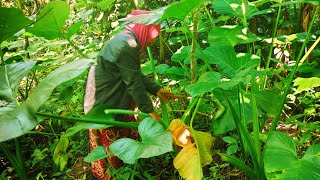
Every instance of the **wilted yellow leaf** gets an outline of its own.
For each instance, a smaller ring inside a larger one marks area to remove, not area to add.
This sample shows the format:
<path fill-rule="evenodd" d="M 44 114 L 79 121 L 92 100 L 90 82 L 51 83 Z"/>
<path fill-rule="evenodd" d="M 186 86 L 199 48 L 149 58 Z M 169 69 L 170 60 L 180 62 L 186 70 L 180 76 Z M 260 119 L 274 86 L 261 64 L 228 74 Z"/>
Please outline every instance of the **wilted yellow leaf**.
<path fill-rule="evenodd" d="M 192 137 L 190 127 L 186 125 L 180 120 L 176 119 L 177 120 L 172 120 L 167 130 L 171 132 L 174 140 L 176 144 L 182 147 L 184 147 L 190 144 L 192 144 L 191 137 Z"/>
<path fill-rule="evenodd" d="M 202 176 L 203 176 L 201 162 L 200 156 L 198 151 L 194 144 L 189 144 L 183 148 L 175 158 L 173 162 L 174 163 L 174 167 L 178 170 L 179 174 L 184 178 L 188 180 L 201 180 Z"/>

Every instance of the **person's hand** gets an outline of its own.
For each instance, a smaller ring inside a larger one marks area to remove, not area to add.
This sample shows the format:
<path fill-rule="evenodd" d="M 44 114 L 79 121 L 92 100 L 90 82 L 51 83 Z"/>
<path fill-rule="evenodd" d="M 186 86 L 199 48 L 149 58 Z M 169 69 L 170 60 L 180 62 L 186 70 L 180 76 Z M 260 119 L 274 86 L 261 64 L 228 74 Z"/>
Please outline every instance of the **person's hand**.
<path fill-rule="evenodd" d="M 151 113 L 149 113 L 150 117 L 151 117 L 156 120 L 156 121 L 161 122 L 161 121 L 157 113 L 155 111 Z"/>
<path fill-rule="evenodd" d="M 157 96 L 161 99 L 166 103 L 167 103 L 171 100 L 174 99 L 179 98 L 179 97 L 171 92 L 172 91 L 166 90 L 161 88 L 157 93 Z"/>

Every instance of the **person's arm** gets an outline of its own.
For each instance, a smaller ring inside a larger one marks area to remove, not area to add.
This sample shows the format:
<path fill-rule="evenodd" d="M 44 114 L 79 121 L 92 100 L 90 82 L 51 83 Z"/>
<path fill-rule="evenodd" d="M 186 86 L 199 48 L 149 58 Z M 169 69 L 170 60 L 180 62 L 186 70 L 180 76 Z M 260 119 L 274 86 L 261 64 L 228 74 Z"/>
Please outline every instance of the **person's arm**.
<path fill-rule="evenodd" d="M 142 75 L 142 79 L 145 87 L 148 93 L 153 94 L 151 95 L 157 96 L 157 93 L 161 88 L 162 87 L 158 85 L 148 78 L 146 76 Z"/>
<path fill-rule="evenodd" d="M 124 43 L 124 46 L 119 50 L 119 54 L 115 63 L 119 69 L 120 72 L 124 82 L 126 84 L 129 95 L 131 96 L 141 111 L 146 113 L 150 113 L 154 112 L 153 106 L 151 101 L 148 96 L 142 78 L 142 76 L 140 68 L 138 61 L 139 55 L 139 50 L 129 46 L 129 45 L 124 42 L 118 42 L 120 43 Z"/>

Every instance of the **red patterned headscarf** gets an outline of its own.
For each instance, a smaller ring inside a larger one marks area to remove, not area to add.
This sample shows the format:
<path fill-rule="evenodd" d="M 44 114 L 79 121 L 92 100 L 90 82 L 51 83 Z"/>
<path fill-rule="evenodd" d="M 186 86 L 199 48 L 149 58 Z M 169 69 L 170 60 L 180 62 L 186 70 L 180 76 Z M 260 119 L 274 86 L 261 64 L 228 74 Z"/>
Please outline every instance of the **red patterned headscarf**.
<path fill-rule="evenodd" d="M 127 26 L 127 29 L 130 29 L 134 31 L 139 41 L 140 45 L 140 51 L 143 51 L 149 43 L 151 43 L 160 33 L 160 24 L 154 25 L 155 24 L 146 25 L 148 26 L 141 24 L 131 24 Z M 151 11 L 143 10 L 134 10 L 127 16 L 132 16 L 144 14 L 149 14 L 150 12 Z"/>

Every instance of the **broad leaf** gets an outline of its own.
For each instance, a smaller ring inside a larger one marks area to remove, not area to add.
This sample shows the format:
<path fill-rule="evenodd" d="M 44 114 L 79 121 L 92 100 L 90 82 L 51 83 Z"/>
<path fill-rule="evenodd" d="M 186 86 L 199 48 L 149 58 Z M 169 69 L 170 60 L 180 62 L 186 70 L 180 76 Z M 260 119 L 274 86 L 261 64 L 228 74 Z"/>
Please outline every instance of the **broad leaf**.
<path fill-rule="evenodd" d="M 31 24 L 32 21 L 25 17 L 21 10 L 16 8 L 8 8 L 0 7 L 0 44 L 5 40 L 13 35 L 23 28 L 25 28 L 27 25 Z"/>
<path fill-rule="evenodd" d="M 85 71 L 89 67 L 93 65 L 94 61 L 87 59 L 82 59 L 84 60 L 79 60 L 66 64 L 49 74 L 46 78 L 42 80 L 39 84 L 33 91 L 27 100 L 23 102 L 20 106 L 13 110 L 7 113 L 0 116 L 0 142 L 3 141 L 20 136 L 24 134 L 34 128 L 39 122 L 35 116 L 35 114 L 43 103 L 49 98 L 54 88 L 63 83 L 77 77 Z"/>
<path fill-rule="evenodd" d="M 169 5 L 169 6 L 166 10 L 161 19 L 161 21 L 167 19 L 172 18 L 177 19 L 183 21 L 190 11 L 191 11 L 198 6 L 203 3 L 204 0 L 181 0 L 183 1 L 173 3 Z"/>
<path fill-rule="evenodd" d="M 315 144 L 310 147 L 306 152 L 304 156 L 300 159 L 297 154 L 295 144 L 291 137 L 284 133 L 275 131 L 270 133 L 267 141 L 265 146 L 264 155 L 264 165 L 266 174 L 269 179 L 299 179 L 303 180 L 318 179 L 320 170 L 320 144 Z"/>
<path fill-rule="evenodd" d="M 259 40 L 261 39 L 250 31 L 250 30 L 243 26 L 233 26 L 227 25 L 229 26 L 217 26 L 213 27 L 208 36 L 208 40 L 211 45 L 211 46 L 216 45 L 230 45 L 234 46 L 240 44 L 244 44 L 254 42 Z"/>
<path fill-rule="evenodd" d="M 237 55 L 236 54 L 232 46 L 228 45 L 226 46 L 211 46 L 205 49 L 204 53 L 208 59 L 209 63 L 214 64 L 216 64 L 221 74 L 226 76 L 230 78 L 234 76 L 239 70 L 247 68 L 252 68 L 256 67 L 259 63 L 259 57 L 254 55 L 241 53 Z"/>
<path fill-rule="evenodd" d="M 190 59 L 191 46 L 183 46 L 179 49 L 172 55 L 171 60 L 175 62 L 177 62 L 186 61 L 184 60 L 188 58 Z"/>
<path fill-rule="evenodd" d="M 27 30 L 37 36 L 47 38 L 45 39 L 51 40 L 57 38 L 62 38 L 63 36 L 63 31 L 62 29 L 65 24 L 65 23 L 69 16 L 70 12 L 70 8 L 67 2 L 61 1 L 57 0 L 59 1 L 54 1 L 47 4 L 37 17 L 37 22 L 30 28 Z"/>
<path fill-rule="evenodd" d="M 301 93 L 301 92 L 309 90 L 315 87 L 316 87 L 320 86 L 320 78 L 316 77 L 306 78 L 302 78 L 298 77 L 298 78 L 294 80 L 294 86 L 298 86 L 297 88 L 297 92 L 295 93 Z"/>
<path fill-rule="evenodd" d="M 241 83 L 245 84 L 249 83 L 252 77 L 250 75 L 244 76 L 238 76 L 236 75 L 231 79 L 227 81 L 222 81 L 222 79 L 217 79 L 222 77 L 221 76 L 220 74 L 216 72 L 208 72 L 201 75 L 198 82 L 194 84 L 192 84 L 186 87 L 186 92 L 187 92 L 193 96 L 196 96 L 203 93 L 210 92 L 215 89 L 217 88 L 221 88 L 225 90 L 230 90 L 235 86 Z M 242 74 L 243 71 L 238 72 Z"/>
<path fill-rule="evenodd" d="M 215 10 L 219 13 L 224 15 L 233 16 L 237 17 L 241 19 L 244 19 L 244 15 L 246 19 L 249 19 L 256 15 L 266 14 L 269 13 L 274 12 L 270 9 L 271 10 L 260 11 L 256 8 L 254 4 L 250 3 L 246 0 L 215 0 L 212 5 Z"/>
<path fill-rule="evenodd" d="M 171 133 L 165 131 L 162 125 L 158 123 L 158 122 L 151 118 L 146 118 L 139 124 L 138 131 L 142 140 L 141 142 L 128 138 L 123 138 L 116 141 L 110 145 L 111 151 L 119 158 L 126 163 L 130 164 L 134 164 L 138 158 L 147 158 L 160 155 L 169 152 L 173 150 L 172 143 L 172 138 Z"/>
<path fill-rule="evenodd" d="M 89 163 L 102 159 L 107 157 L 106 151 L 106 147 L 104 146 L 98 146 L 92 150 L 84 159 L 84 161 Z"/>
<path fill-rule="evenodd" d="M 36 61 L 32 61 L 30 62 L 24 62 L 13 64 L 8 65 L 0 66 L 0 99 L 2 99 L 8 102 L 15 102 L 16 94 L 18 86 L 23 77 L 25 77 L 36 63 Z"/>
<path fill-rule="evenodd" d="M 183 121 L 177 119 L 173 119 L 175 120 L 172 120 L 167 130 L 171 132 L 175 143 L 176 144 L 179 146 L 184 147 L 188 145 L 192 144 L 191 139 L 192 135 L 191 134 L 191 128 L 185 124 L 184 123 Z"/>

